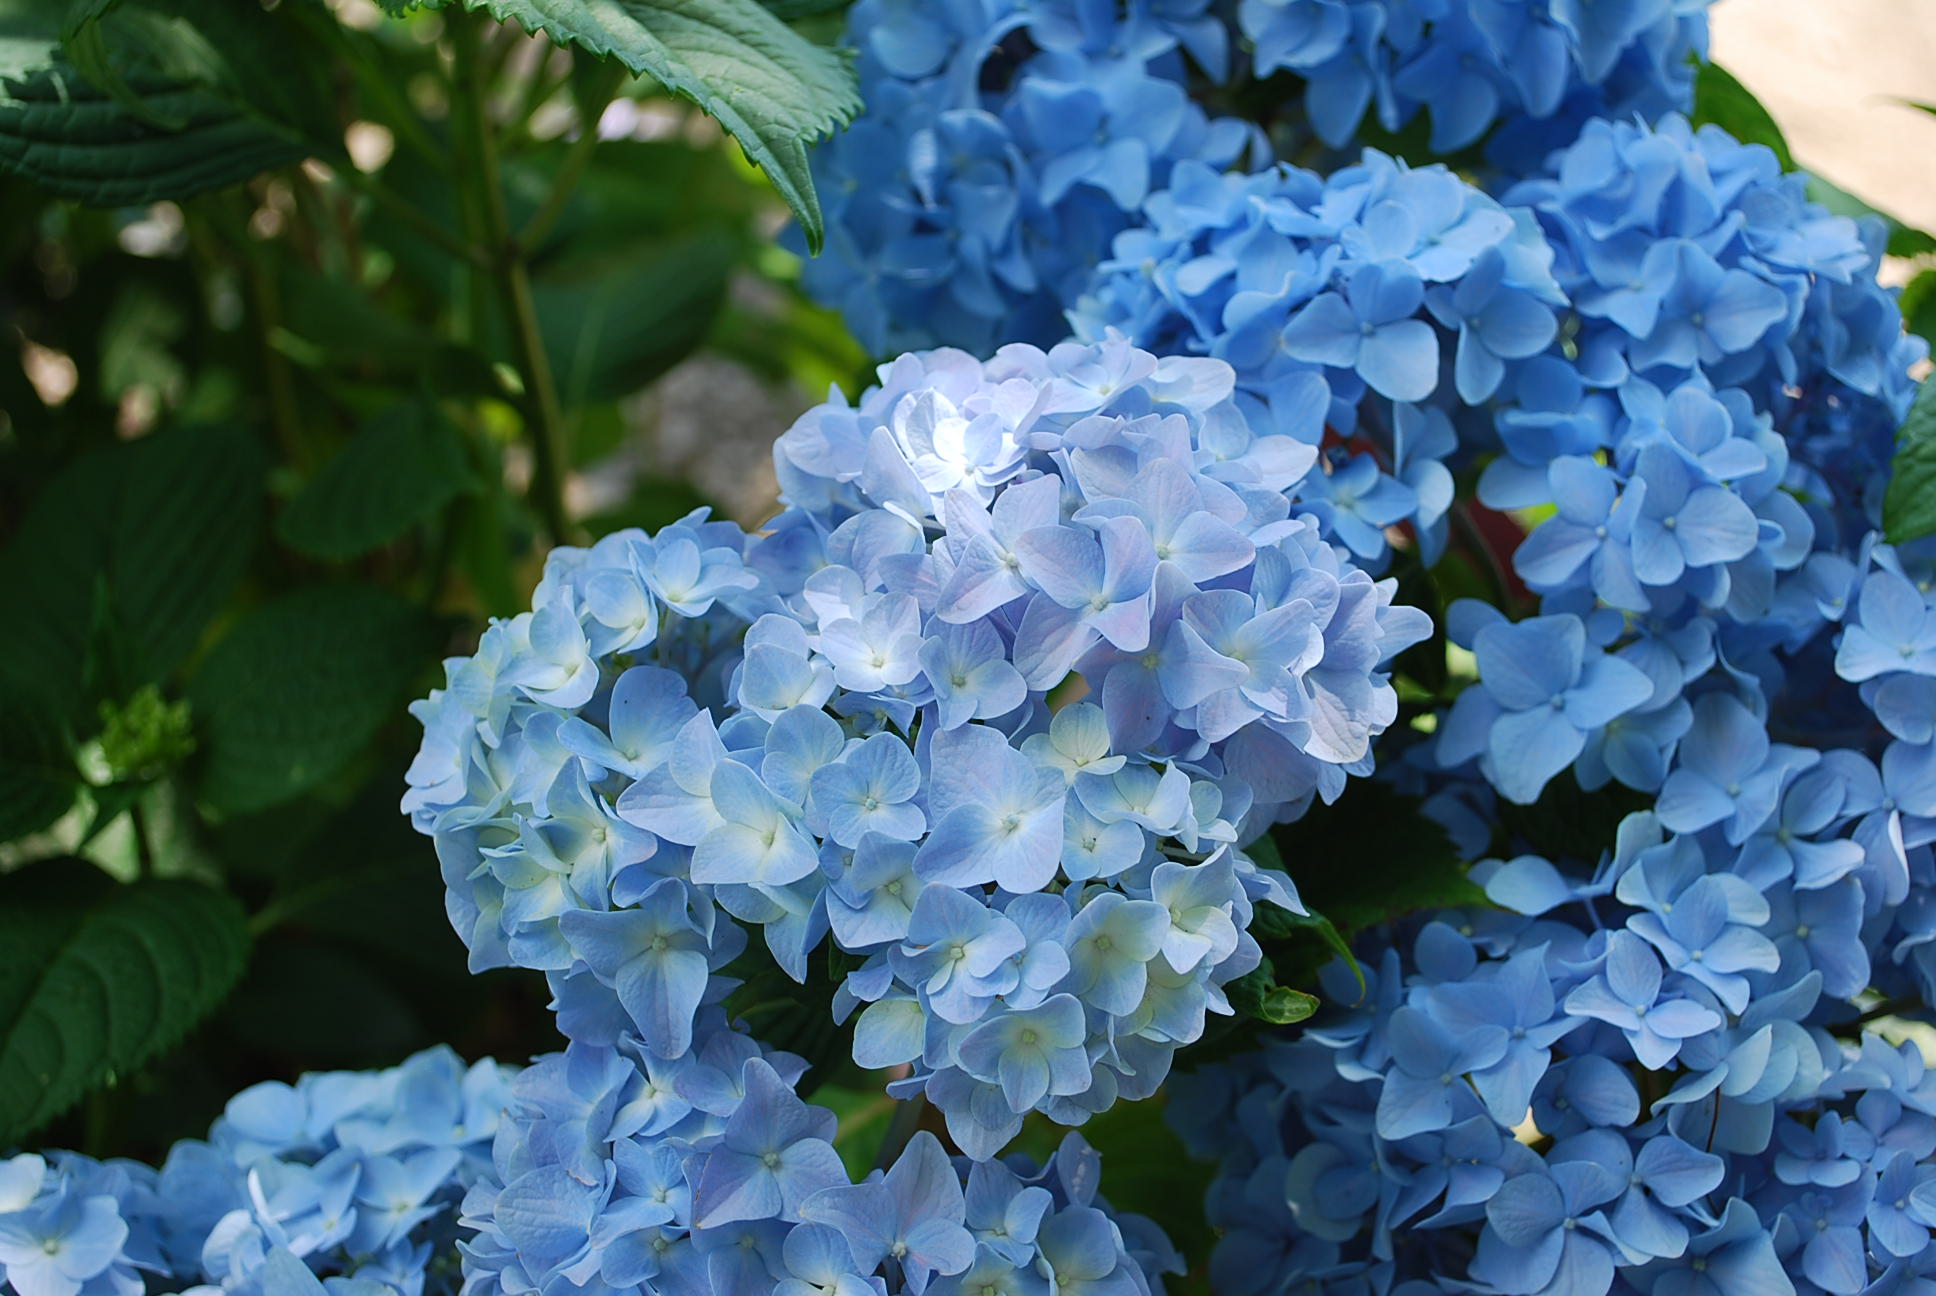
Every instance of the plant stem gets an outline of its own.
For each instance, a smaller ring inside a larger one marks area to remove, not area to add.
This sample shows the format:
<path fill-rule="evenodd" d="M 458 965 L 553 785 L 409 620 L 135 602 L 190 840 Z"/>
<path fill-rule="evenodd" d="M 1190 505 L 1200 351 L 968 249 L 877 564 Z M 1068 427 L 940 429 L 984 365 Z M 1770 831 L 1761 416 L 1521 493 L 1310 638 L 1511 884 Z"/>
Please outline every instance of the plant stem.
<path fill-rule="evenodd" d="M 270 421 L 279 442 L 292 462 L 304 468 L 314 466 L 295 396 L 294 385 L 287 358 L 273 341 L 282 322 L 278 288 L 244 226 L 233 243 L 241 261 L 251 305 L 257 318 L 256 336 L 259 344 L 270 409 Z"/>
<path fill-rule="evenodd" d="M 514 344 L 526 390 L 527 420 L 533 451 L 532 502 L 554 544 L 568 538 L 570 526 L 563 499 L 563 473 L 569 461 L 567 435 L 551 369 L 539 329 L 524 250 L 509 228 L 495 139 L 484 86 L 479 79 L 476 19 L 465 13 L 453 32 L 456 70 L 475 150 L 487 250 L 510 320 Z"/>
<path fill-rule="evenodd" d="M 136 851 L 138 877 L 146 879 L 154 876 L 154 862 L 146 816 L 138 796 L 129 806 L 130 825 Z"/>
<path fill-rule="evenodd" d="M 407 199 L 403 198 L 377 178 L 346 164 L 335 172 L 337 177 L 352 188 L 369 197 L 421 235 L 429 239 L 451 255 L 468 264 L 480 267 L 489 266 L 489 259 L 482 250 L 457 237 Z"/>
<path fill-rule="evenodd" d="M 572 142 L 560 165 L 551 189 L 544 203 L 518 234 L 517 240 L 522 254 L 528 255 L 540 245 L 563 213 L 594 153 L 598 142 L 596 119 L 580 121 L 580 134 Z"/>

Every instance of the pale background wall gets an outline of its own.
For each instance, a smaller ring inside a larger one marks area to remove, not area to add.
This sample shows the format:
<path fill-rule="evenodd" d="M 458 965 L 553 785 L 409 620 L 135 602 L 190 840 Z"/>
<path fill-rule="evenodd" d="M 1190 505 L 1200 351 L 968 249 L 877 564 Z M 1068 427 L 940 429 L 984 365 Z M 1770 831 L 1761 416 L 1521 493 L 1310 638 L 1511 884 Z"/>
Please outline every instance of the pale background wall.
<path fill-rule="evenodd" d="M 1712 57 L 1753 91 L 1780 124 L 1798 163 L 1917 228 L 1936 229 L 1936 117 L 1893 102 L 1901 98 L 1936 104 L 1936 0 L 1723 0 L 1712 9 Z"/>

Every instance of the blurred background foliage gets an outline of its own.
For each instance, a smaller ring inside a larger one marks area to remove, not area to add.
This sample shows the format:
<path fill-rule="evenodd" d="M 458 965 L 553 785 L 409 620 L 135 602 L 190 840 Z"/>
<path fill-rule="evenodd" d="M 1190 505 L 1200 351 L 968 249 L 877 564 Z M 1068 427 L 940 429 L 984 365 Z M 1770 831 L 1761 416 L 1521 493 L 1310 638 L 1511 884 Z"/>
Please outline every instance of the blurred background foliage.
<path fill-rule="evenodd" d="M 770 503 L 769 442 L 800 407 L 864 374 L 863 358 L 838 322 L 797 293 L 797 259 L 774 244 L 788 213 L 773 184 L 692 100 L 671 95 L 623 48 L 601 54 L 495 20 L 517 4 L 387 14 L 366 0 L 73 0 L 0 3 L 0 597 L 11 610 L 0 643 L 0 1064 L 0 1147 L 26 1142 L 148 1158 L 206 1125 L 244 1085 L 314 1069 L 387 1065 L 432 1042 L 515 1061 L 557 1047 L 539 978 L 467 972 L 431 852 L 395 809 L 417 734 L 404 703 L 440 682 L 439 659 L 471 650 L 484 620 L 527 606 L 547 548 L 629 525 L 657 527 L 705 504 L 754 523 Z M 792 28 L 747 0 L 702 6 L 830 125 L 853 109 L 826 5 L 777 4 Z M 785 141 L 752 139 L 786 178 Z M 812 198 L 788 193 L 810 229 Z"/>

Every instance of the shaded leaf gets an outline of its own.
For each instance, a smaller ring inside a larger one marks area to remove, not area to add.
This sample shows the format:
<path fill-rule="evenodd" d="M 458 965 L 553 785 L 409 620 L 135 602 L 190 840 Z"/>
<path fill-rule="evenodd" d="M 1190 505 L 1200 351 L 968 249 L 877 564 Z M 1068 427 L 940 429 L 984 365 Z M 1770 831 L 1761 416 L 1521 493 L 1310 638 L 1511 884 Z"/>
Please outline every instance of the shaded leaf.
<path fill-rule="evenodd" d="M 32 611 L 16 618 L 0 641 L 0 668 L 35 690 L 70 720 L 86 712 L 82 685 L 99 626 L 119 627 L 124 650 L 110 675 L 118 688 L 161 680 L 188 656 L 214 612 L 225 603 L 250 555 L 259 521 L 262 457 L 255 443 L 234 429 L 177 429 L 93 452 L 68 465 L 38 496 L 9 548 L 0 557 L 0 595 L 10 607 Z"/>
<path fill-rule="evenodd" d="M 1695 126 L 1717 124 L 1740 142 L 1765 145 L 1774 152 L 1784 170 L 1795 170 L 1795 162 L 1782 132 L 1772 116 L 1747 87 L 1718 64 L 1703 62 L 1697 71 L 1692 121 Z"/>
<path fill-rule="evenodd" d="M 216 0 L 142 0 L 109 7 L 85 4 L 71 10 L 30 0 L 0 0 L 0 166 L 25 176 L 57 195 L 108 207 L 183 197 L 233 183 L 315 152 L 333 153 L 340 145 L 330 128 L 320 68 L 289 35 L 284 18 L 255 4 L 231 4 Z"/>
<path fill-rule="evenodd" d="M 1936 269 L 1925 269 L 1920 272 L 1905 286 L 1899 299 L 1899 303 L 1907 330 L 1936 345 Z"/>
<path fill-rule="evenodd" d="M 503 389 L 488 360 L 473 349 L 451 343 L 381 305 L 352 284 L 285 260 L 279 267 L 277 286 L 284 325 L 270 341 L 295 362 L 310 368 L 423 383 L 438 395 L 503 396 Z"/>
<path fill-rule="evenodd" d="M 625 248 L 616 255 L 591 256 L 551 265 L 533 278 L 533 297 L 540 329 L 563 402 L 568 406 L 615 399 L 640 389 L 693 351 L 702 342 L 725 298 L 733 256 L 732 238 L 720 232 L 702 232 L 671 242 Z"/>
<path fill-rule="evenodd" d="M 0 843 L 41 830 L 59 819 L 73 803 L 80 781 L 58 722 L 37 692 L 0 677 Z"/>
<path fill-rule="evenodd" d="M 344 559 L 368 552 L 400 537 L 414 525 L 437 514 L 453 497 L 474 485 L 459 434 L 431 400 L 405 400 L 375 415 L 310 481 L 279 515 L 277 535 L 295 550 L 320 559 Z"/>
<path fill-rule="evenodd" d="M 1330 919 L 1317 912 L 1299 915 L 1270 904 L 1260 904 L 1256 909 L 1250 930 L 1255 938 L 1281 960 L 1284 949 L 1302 956 L 1292 979 L 1303 980 L 1314 979 L 1317 971 L 1333 957 L 1342 959 L 1353 974 L 1361 996 L 1367 987 L 1363 971 L 1348 942 Z"/>
<path fill-rule="evenodd" d="M 819 249 L 824 224 L 807 163 L 807 144 L 849 122 L 860 107 L 855 76 L 845 56 L 807 40 L 753 0 L 462 0 L 465 6 L 546 34 L 556 43 L 615 59 L 634 74 L 649 76 L 714 116 L 766 175 L 802 225 L 811 248 Z"/>
<path fill-rule="evenodd" d="M 1163 1113 L 1170 1091 L 1162 1090 L 1145 1102 L 1119 1102 L 1082 1125 L 1080 1133 L 1102 1156 L 1102 1184 L 1114 1212 L 1133 1212 L 1158 1220 L 1173 1243 L 1193 1265 L 1207 1259 L 1216 1236 L 1203 1215 L 1205 1199 L 1216 1169 L 1212 1164 L 1193 1160 Z"/>
<path fill-rule="evenodd" d="M 850 7 L 854 0 L 760 0 L 762 6 L 781 20 L 791 22 L 799 19 L 841 12 Z"/>
<path fill-rule="evenodd" d="M 1419 801 L 1375 780 L 1354 780 L 1334 805 L 1315 809 L 1300 820 L 1273 828 L 1270 834 L 1300 895 L 1310 909 L 1325 916 L 1346 941 L 1364 929 L 1416 910 L 1485 902 L 1482 891 L 1466 879 L 1464 863 L 1440 826 L 1422 813 Z"/>
<path fill-rule="evenodd" d="M 346 585 L 309 588 L 251 610 L 208 654 L 190 682 L 189 695 L 200 724 L 204 753 L 199 792 L 208 805 L 223 813 L 241 813 L 282 803 L 337 773 L 355 757 L 383 723 L 394 716 L 432 649 L 429 620 L 416 607 L 385 591 L 365 586 Z"/>
<path fill-rule="evenodd" d="M 1925 379 L 1898 435 L 1883 510 L 1885 534 L 1891 543 L 1902 544 L 1936 533 L 1936 382 Z"/>
<path fill-rule="evenodd" d="M 834 992 L 858 961 L 828 944 L 823 963 L 817 956 L 809 961 L 805 983 L 796 983 L 779 967 L 763 944 L 755 944 L 725 969 L 723 975 L 741 981 L 724 1002 L 728 1018 L 746 1023 L 752 1035 L 770 1047 L 796 1054 L 807 1061 L 810 1071 L 797 1087 L 802 1097 L 808 1096 L 851 1061 L 854 1020 L 834 1021 Z"/>
<path fill-rule="evenodd" d="M 73 1104 L 89 1090 L 137 1067 L 172 1045 L 223 1000 L 242 972 L 249 943 L 243 913 L 231 895 L 200 885 L 164 879 L 118 886 L 84 862 L 63 859 L 0 878 L 0 989 L 0 1145 L 11 1144 Z"/>

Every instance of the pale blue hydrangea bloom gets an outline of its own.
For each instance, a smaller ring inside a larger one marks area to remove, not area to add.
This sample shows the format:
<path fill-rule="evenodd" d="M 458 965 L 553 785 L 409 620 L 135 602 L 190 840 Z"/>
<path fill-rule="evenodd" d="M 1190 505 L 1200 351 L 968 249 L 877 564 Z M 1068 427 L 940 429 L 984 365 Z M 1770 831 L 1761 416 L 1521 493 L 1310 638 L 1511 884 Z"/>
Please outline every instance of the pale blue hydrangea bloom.
<path fill-rule="evenodd" d="M 859 959 L 835 1005 L 855 1021 L 857 1057 L 915 1068 L 901 1083 L 938 1101 L 960 1146 L 983 1159 L 1000 1150 L 1032 1109 L 1072 1124 L 1160 1084 L 1174 1050 L 1202 1036 L 1206 1014 L 1231 1012 L 1221 987 L 1259 963 L 1248 927 L 1258 901 L 1299 907 L 1288 878 L 1259 869 L 1237 847 L 1370 770 L 1370 742 L 1398 713 L 1384 663 L 1427 632 L 1429 622 L 1331 547 L 1304 506 L 1314 450 L 1255 424 L 1235 401 L 1230 367 L 1212 358 L 1163 360 L 1115 340 L 1094 346 L 1006 347 L 986 364 L 949 350 L 900 357 L 853 407 L 837 399 L 806 413 L 775 447 L 787 509 L 757 536 L 695 515 L 651 539 L 632 531 L 552 555 L 532 613 L 492 626 L 474 658 L 449 663 L 449 686 L 418 707 L 427 734 L 404 807 L 437 841 L 455 924 L 479 967 L 510 963 L 546 971 L 567 1036 L 675 1062 L 692 1049 L 692 1024 L 732 986 L 726 971 L 754 933 L 794 978 L 826 940 Z M 1087 699 L 1050 705 L 1050 691 L 1079 683 Z M 1337 507 L 1338 494 L 1312 490 L 1310 508 Z"/>

